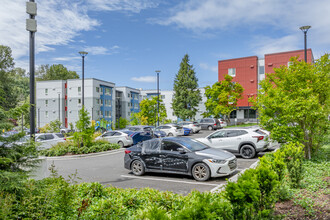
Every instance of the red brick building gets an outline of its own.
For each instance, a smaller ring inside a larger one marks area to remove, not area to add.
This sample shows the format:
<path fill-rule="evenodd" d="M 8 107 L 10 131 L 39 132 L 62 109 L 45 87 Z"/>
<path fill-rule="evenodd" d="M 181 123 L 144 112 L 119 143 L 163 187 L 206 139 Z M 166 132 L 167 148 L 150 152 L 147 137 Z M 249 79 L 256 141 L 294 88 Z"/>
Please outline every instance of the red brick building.
<path fill-rule="evenodd" d="M 292 57 L 299 56 L 298 60 L 304 60 L 304 50 L 299 50 L 295 51 L 291 51 L 269 54 L 265 54 L 263 58 L 259 58 L 256 56 L 246 57 L 233 59 L 223 60 L 218 61 L 218 81 L 224 80 L 224 77 L 227 73 L 233 77 L 233 81 L 241 84 L 245 90 L 244 89 L 243 95 L 243 99 L 239 100 L 238 103 L 239 111 L 234 111 L 231 116 L 231 117 L 243 120 L 256 118 L 256 112 L 253 110 L 251 110 L 250 104 L 247 99 L 252 96 L 256 96 L 258 88 L 259 82 L 265 78 L 265 73 L 274 73 L 273 68 L 277 68 L 283 65 L 288 65 L 290 58 Z M 307 62 L 314 62 L 313 54 L 311 49 L 307 49 Z"/>

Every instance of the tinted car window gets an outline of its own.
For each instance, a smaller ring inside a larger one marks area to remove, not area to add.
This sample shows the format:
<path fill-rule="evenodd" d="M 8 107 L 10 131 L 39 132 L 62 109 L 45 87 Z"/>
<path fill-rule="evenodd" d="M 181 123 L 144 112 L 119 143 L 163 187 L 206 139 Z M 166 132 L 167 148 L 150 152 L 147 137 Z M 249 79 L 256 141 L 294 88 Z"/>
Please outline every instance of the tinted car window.
<path fill-rule="evenodd" d="M 212 123 L 215 122 L 211 119 L 206 119 L 205 122 L 208 123 Z"/>
<path fill-rule="evenodd" d="M 226 131 L 219 131 L 209 136 L 211 138 L 221 138 L 226 137 Z"/>
<path fill-rule="evenodd" d="M 188 139 L 190 138 L 186 139 L 185 138 L 184 142 L 180 143 L 183 145 L 193 152 L 198 151 L 199 151 L 209 148 L 208 146 L 196 140 L 192 139 Z"/>
<path fill-rule="evenodd" d="M 37 140 L 46 140 L 46 139 L 45 135 L 39 135 L 41 136 L 37 137 Z"/>
<path fill-rule="evenodd" d="M 56 133 L 56 136 L 60 138 L 64 138 L 64 135 L 61 133 Z"/>
<path fill-rule="evenodd" d="M 162 146 L 163 150 L 170 151 L 177 151 L 178 148 L 182 148 L 181 146 L 177 144 L 172 142 L 164 141 L 163 143 L 162 141 Z"/>
<path fill-rule="evenodd" d="M 106 137 L 111 136 L 115 133 L 113 132 L 106 132 L 108 133 L 104 133 L 102 136 L 102 137 Z"/>
<path fill-rule="evenodd" d="M 168 126 L 163 126 L 163 129 L 170 129 L 172 127 Z"/>
<path fill-rule="evenodd" d="M 122 134 L 118 132 L 116 132 L 112 135 L 115 136 L 120 136 Z"/>
<path fill-rule="evenodd" d="M 49 140 L 54 139 L 54 136 L 51 134 L 46 134 L 45 137 L 46 140 Z"/>
<path fill-rule="evenodd" d="M 243 133 L 239 130 L 231 130 L 227 131 L 227 136 L 229 137 L 233 137 L 243 135 Z"/>
<path fill-rule="evenodd" d="M 266 133 L 258 129 L 253 132 L 255 132 L 262 135 L 266 135 Z"/>

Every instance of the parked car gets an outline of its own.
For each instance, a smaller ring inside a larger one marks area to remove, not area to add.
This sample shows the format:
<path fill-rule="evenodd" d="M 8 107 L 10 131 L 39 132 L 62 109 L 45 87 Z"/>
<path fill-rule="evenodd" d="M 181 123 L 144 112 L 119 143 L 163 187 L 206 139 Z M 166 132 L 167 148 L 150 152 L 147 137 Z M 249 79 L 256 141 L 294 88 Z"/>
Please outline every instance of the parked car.
<path fill-rule="evenodd" d="M 212 177 L 218 177 L 230 175 L 232 173 L 237 169 L 237 161 L 235 156 L 228 152 L 218 149 L 211 148 L 204 144 L 193 139 L 182 137 L 166 137 L 168 138 L 153 139 L 131 147 L 125 150 L 124 163 L 124 167 L 132 171 L 134 175 L 142 175 L 146 172 L 150 172 L 171 173 L 189 175 L 193 176 L 198 181 L 205 181 Z"/>
<path fill-rule="evenodd" d="M 95 139 L 98 140 L 105 140 L 111 143 L 116 143 L 120 145 L 121 147 L 130 146 L 133 144 L 133 140 L 131 136 L 126 133 L 125 133 L 121 131 L 107 131 L 100 136 Z"/>
<path fill-rule="evenodd" d="M 178 125 L 183 127 L 185 128 L 189 128 L 191 129 L 193 133 L 198 133 L 201 129 L 201 127 L 199 123 L 197 122 L 186 121 L 182 121 L 178 123 Z"/>
<path fill-rule="evenodd" d="M 64 134 L 68 134 L 68 133 L 72 132 L 71 129 L 63 127 L 60 129 L 60 133 Z"/>
<path fill-rule="evenodd" d="M 220 118 L 217 120 L 219 120 L 221 127 L 222 128 L 227 127 L 227 123 L 224 119 Z"/>
<path fill-rule="evenodd" d="M 148 140 L 155 138 L 156 136 L 155 137 L 152 133 L 146 132 L 136 131 L 124 130 L 120 130 L 123 132 L 129 135 L 132 139 L 133 140 L 133 144 L 135 144 Z"/>
<path fill-rule="evenodd" d="M 183 127 L 179 126 L 175 124 L 165 124 L 167 125 L 162 125 L 156 128 L 157 129 L 158 129 L 165 132 L 167 136 L 180 136 L 184 135 L 184 132 Z"/>
<path fill-rule="evenodd" d="M 184 136 L 186 136 L 191 135 L 189 134 L 193 131 L 189 128 L 183 127 L 184 132 Z"/>
<path fill-rule="evenodd" d="M 154 126 L 150 126 L 153 130 L 154 134 L 157 138 L 166 137 L 166 133 L 165 132 L 155 128 Z"/>
<path fill-rule="evenodd" d="M 214 130 L 220 129 L 221 127 L 219 120 L 214 118 L 203 118 L 205 119 L 201 119 L 199 123 L 201 127 L 201 129 Z"/>
<path fill-rule="evenodd" d="M 242 128 L 236 129 L 235 128 L 231 129 L 227 128 L 229 129 L 224 129 L 216 131 L 204 138 L 197 138 L 196 140 L 202 142 L 210 147 L 223 149 L 229 151 L 233 153 L 238 153 L 244 158 L 251 158 L 255 157 L 257 153 L 266 150 L 268 145 L 267 139 L 268 137 L 266 133 L 259 131 L 259 129 L 246 128 Z"/>

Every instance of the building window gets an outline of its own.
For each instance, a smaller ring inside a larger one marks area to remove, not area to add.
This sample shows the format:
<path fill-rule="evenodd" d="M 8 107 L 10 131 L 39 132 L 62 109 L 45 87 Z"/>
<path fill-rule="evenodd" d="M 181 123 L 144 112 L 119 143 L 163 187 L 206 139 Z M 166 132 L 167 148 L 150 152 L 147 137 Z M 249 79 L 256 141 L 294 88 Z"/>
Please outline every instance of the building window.
<path fill-rule="evenodd" d="M 103 87 L 101 87 L 101 93 L 103 93 Z"/>
<path fill-rule="evenodd" d="M 97 104 L 100 104 L 100 99 L 96 99 Z"/>
<path fill-rule="evenodd" d="M 105 88 L 105 93 L 111 95 L 111 89 L 109 88 Z"/>
<path fill-rule="evenodd" d="M 128 94 L 128 98 L 130 98 L 131 94 L 129 92 Z"/>
<path fill-rule="evenodd" d="M 45 111 L 45 117 L 48 118 L 48 111 Z"/>
<path fill-rule="evenodd" d="M 100 88 L 98 87 L 96 87 L 96 92 L 99 93 L 100 92 Z"/>
<path fill-rule="evenodd" d="M 78 87 L 78 93 L 82 92 L 81 91 L 81 87 Z"/>
<path fill-rule="evenodd" d="M 48 89 L 46 87 L 45 91 L 45 95 L 48 95 Z"/>
<path fill-rule="evenodd" d="M 254 109 L 245 109 L 244 112 L 244 118 L 256 118 L 256 110 Z"/>
<path fill-rule="evenodd" d="M 81 103 L 81 99 L 78 99 L 78 105 L 82 104 Z"/>
<path fill-rule="evenodd" d="M 45 105 L 48 106 L 48 100 L 45 100 Z"/>
<path fill-rule="evenodd" d="M 101 105 L 103 105 L 103 99 L 101 99 Z"/>
<path fill-rule="evenodd" d="M 236 75 L 236 69 L 234 68 L 229 68 L 228 71 L 228 75 L 231 75 L 229 76 L 235 77 Z"/>
<path fill-rule="evenodd" d="M 230 118 L 237 118 L 237 111 L 235 110 L 230 113 Z"/>

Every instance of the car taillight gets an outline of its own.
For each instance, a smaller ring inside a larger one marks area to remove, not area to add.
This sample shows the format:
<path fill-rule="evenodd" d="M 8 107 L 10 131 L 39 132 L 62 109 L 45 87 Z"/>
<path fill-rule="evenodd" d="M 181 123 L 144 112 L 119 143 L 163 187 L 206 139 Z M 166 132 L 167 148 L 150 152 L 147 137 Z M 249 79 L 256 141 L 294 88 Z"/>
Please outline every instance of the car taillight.
<path fill-rule="evenodd" d="M 214 126 L 218 125 L 216 124 L 215 122 Z"/>
<path fill-rule="evenodd" d="M 257 138 L 257 142 L 258 142 L 264 139 L 264 136 L 253 136 L 253 138 Z"/>
<path fill-rule="evenodd" d="M 125 154 L 127 154 L 131 153 L 131 151 L 126 149 L 125 152 Z"/>

